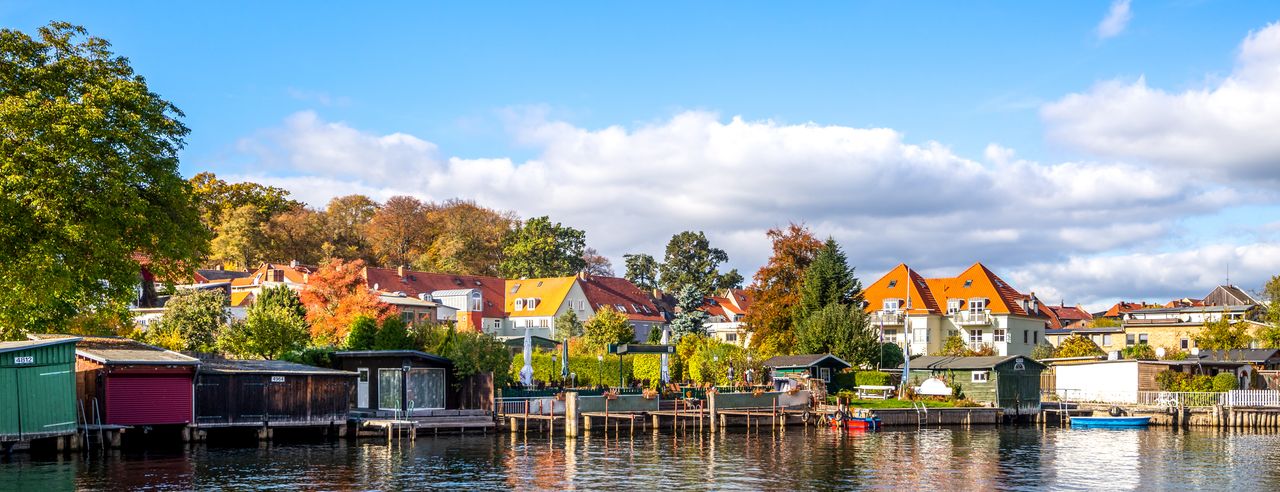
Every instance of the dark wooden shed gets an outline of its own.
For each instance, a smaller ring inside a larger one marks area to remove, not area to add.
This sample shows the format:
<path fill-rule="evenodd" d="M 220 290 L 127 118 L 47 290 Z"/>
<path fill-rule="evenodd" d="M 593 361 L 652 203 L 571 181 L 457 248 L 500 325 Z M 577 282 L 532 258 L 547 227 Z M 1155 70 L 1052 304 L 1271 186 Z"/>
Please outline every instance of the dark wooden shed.
<path fill-rule="evenodd" d="M 449 388 L 453 377 L 453 363 L 448 359 L 435 355 L 413 350 L 395 350 L 391 351 L 341 351 L 333 354 L 334 365 L 339 369 L 357 373 L 357 379 L 353 407 L 357 411 L 370 415 L 385 416 L 396 414 L 412 416 L 429 414 L 433 410 L 457 408 L 457 394 Z"/>
<path fill-rule="evenodd" d="M 850 364 L 831 354 L 802 354 L 800 355 L 776 356 L 765 361 L 763 365 L 771 370 L 771 377 L 785 377 L 806 374 L 811 378 L 822 380 L 830 384 L 832 376 L 840 371 L 852 367 Z"/>
<path fill-rule="evenodd" d="M 201 428 L 243 426 L 250 427 L 260 426 L 279 427 L 322 426 L 345 423 L 355 388 L 357 373 L 323 368 L 282 361 L 254 360 L 204 360 L 197 374 L 195 386 L 195 424 Z"/>
<path fill-rule="evenodd" d="M 77 344 L 76 376 L 78 397 L 84 402 L 87 419 L 93 423 L 128 426 L 185 425 L 193 422 L 193 380 L 200 361 L 188 356 L 125 338 L 109 337 L 83 337 Z"/>
<path fill-rule="evenodd" d="M 80 338 L 65 338 L 50 340 L 0 342 L 0 444 L 73 434 L 77 431 L 77 414 L 75 372 L 75 344 Z"/>

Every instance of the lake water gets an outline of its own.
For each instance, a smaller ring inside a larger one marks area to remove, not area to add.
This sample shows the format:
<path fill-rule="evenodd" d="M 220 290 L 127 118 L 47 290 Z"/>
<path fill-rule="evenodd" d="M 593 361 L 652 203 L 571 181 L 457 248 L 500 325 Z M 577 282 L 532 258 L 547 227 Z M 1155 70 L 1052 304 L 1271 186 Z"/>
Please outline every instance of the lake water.
<path fill-rule="evenodd" d="M 392 448 L 377 440 L 229 447 L 209 445 L 45 459 L 19 454 L 0 462 L 0 490 L 223 490 L 227 489 L 286 490 L 410 490 L 431 489 L 490 490 L 494 489 L 587 490 L 619 489 L 645 492 L 679 489 L 787 490 L 808 489 L 963 490 L 1280 490 L 1280 434 L 1154 428 L 1143 430 L 1086 430 L 1003 427 L 909 429 L 847 435 L 823 429 L 791 428 L 784 432 L 734 430 L 713 436 L 699 433 L 646 432 L 633 438 L 595 435 L 568 442 L 561 436 L 499 434 L 421 438 Z"/>

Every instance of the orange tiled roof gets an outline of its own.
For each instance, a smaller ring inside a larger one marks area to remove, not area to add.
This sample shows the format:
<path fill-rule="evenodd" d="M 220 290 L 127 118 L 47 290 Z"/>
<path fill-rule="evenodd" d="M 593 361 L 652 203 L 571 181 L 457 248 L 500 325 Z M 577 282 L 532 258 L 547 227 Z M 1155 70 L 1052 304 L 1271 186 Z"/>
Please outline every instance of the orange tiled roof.
<path fill-rule="evenodd" d="M 911 314 L 944 314 L 948 299 L 959 299 L 967 301 L 974 298 L 987 298 L 987 308 L 993 314 L 1009 314 L 1025 316 L 1040 316 L 1040 313 L 1028 313 L 1021 302 L 1029 298 L 1015 289 L 980 263 L 976 263 L 955 277 L 925 279 L 905 264 L 900 264 L 865 289 L 863 294 L 868 304 L 866 310 L 871 311 L 880 310 L 885 299 L 903 299 L 910 308 L 907 312 Z"/>

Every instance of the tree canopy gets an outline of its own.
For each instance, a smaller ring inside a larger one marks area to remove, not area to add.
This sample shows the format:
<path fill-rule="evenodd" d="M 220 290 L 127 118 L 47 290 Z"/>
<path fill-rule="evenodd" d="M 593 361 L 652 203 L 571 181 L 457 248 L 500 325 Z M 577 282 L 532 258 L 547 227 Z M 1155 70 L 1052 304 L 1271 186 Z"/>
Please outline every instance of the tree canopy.
<path fill-rule="evenodd" d="M 721 249 L 712 247 L 703 232 L 685 231 L 672 236 L 666 247 L 664 261 L 659 267 L 661 287 L 668 292 L 679 292 L 685 285 L 693 285 L 699 292 L 708 293 L 722 288 L 721 274 L 718 269 L 720 265 L 728 260 L 727 254 Z M 734 273 L 737 279 L 730 278 L 741 284 L 741 276 Z"/>
<path fill-rule="evenodd" d="M 1208 350 L 1224 350 L 1248 348 L 1253 339 L 1248 330 L 1248 324 L 1244 322 L 1235 322 L 1225 318 L 1215 321 L 1206 323 L 1193 337 L 1197 347 Z"/>
<path fill-rule="evenodd" d="M 672 337 L 677 341 L 686 335 L 706 335 L 707 331 L 703 324 L 706 314 L 701 309 L 704 303 L 704 295 L 693 285 L 685 285 L 677 294 L 677 306 L 678 312 L 670 325 Z"/>
<path fill-rule="evenodd" d="M 178 174 L 178 154 L 188 133 L 178 108 L 150 90 L 143 77 L 135 73 L 125 57 L 114 54 L 106 40 L 88 35 L 84 28 L 59 21 L 40 28 L 34 37 L 11 28 L 0 31 L 0 157 L 0 263 L 0 338 L 15 338 L 28 329 L 46 331 L 79 314 L 120 309 L 133 298 L 140 272 L 139 257 L 146 258 L 148 269 L 163 278 L 180 278 L 207 250 L 208 233 L 202 225 L 189 183 Z"/>
<path fill-rule="evenodd" d="M 1054 354 L 1054 357 L 1068 358 L 1073 357 L 1098 356 L 1105 355 L 1105 352 L 1094 342 L 1086 336 L 1077 334 L 1066 337 L 1062 340 Z"/>
<path fill-rule="evenodd" d="M 380 319 L 392 315 L 394 310 L 388 305 L 381 302 L 375 294 L 367 288 L 361 273 L 364 265 L 361 260 L 346 262 L 337 258 L 323 263 L 317 271 L 311 275 L 307 285 L 300 295 L 301 301 L 307 310 L 306 318 L 309 323 L 313 342 L 318 345 L 339 345 L 345 342 L 348 330 L 355 318 L 362 315 Z"/>
<path fill-rule="evenodd" d="M 226 308 L 226 295 L 220 290 L 192 290 L 180 291 L 172 296 L 166 304 L 166 310 L 162 318 L 153 324 L 145 335 L 145 340 L 171 350 L 196 351 L 208 352 L 215 350 L 218 337 L 231 320 L 230 315 Z"/>
<path fill-rule="evenodd" d="M 578 274 L 586 265 L 583 256 L 585 245 L 585 232 L 557 223 L 552 223 L 547 215 L 530 219 L 521 225 L 504 240 L 503 252 L 504 256 L 499 266 L 500 273 L 507 278 L 538 278 L 568 276 Z"/>
<path fill-rule="evenodd" d="M 625 267 L 625 273 L 624 277 L 639 288 L 647 292 L 658 287 L 658 281 L 657 283 L 659 265 L 652 255 L 645 254 L 629 254 L 624 255 Z"/>
<path fill-rule="evenodd" d="M 856 305 L 861 299 L 861 283 L 854 275 L 854 269 L 849 266 L 845 255 L 834 239 L 829 238 L 815 257 L 813 261 L 805 271 L 799 299 L 795 312 L 796 321 L 801 322 L 811 314 L 833 304 L 848 306 Z"/>
<path fill-rule="evenodd" d="M 618 344 L 631 342 L 635 335 L 634 330 L 625 314 L 621 313 L 609 306 L 605 306 L 596 312 L 583 326 L 584 337 L 591 350 L 603 350 L 607 344 Z"/>
<path fill-rule="evenodd" d="M 748 289 L 753 299 L 752 310 L 747 313 L 744 321 L 748 330 L 752 332 L 752 344 L 762 357 L 790 353 L 796 343 L 793 331 L 794 309 L 800 302 L 800 294 L 805 272 L 824 245 L 804 226 L 793 223 L 784 229 L 776 228 L 766 233 L 771 240 L 773 252 L 768 262 L 754 275 L 754 282 Z"/>

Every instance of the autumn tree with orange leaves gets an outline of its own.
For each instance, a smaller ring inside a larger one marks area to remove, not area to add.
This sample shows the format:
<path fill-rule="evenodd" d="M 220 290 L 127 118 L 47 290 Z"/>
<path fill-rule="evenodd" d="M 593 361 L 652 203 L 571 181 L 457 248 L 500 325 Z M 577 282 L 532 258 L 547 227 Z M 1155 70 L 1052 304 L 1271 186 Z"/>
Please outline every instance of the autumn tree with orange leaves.
<path fill-rule="evenodd" d="M 307 311 L 306 318 L 310 326 L 311 337 L 314 345 L 338 345 L 344 342 L 351 324 L 356 318 L 363 315 L 382 320 L 394 313 L 394 309 L 381 301 L 367 286 L 362 274 L 364 262 L 360 260 L 345 262 L 340 259 L 331 259 L 321 265 L 318 271 L 310 275 L 306 288 L 301 293 L 300 298 Z"/>
<path fill-rule="evenodd" d="M 775 228 L 768 231 L 767 235 L 772 241 L 772 255 L 767 263 L 755 274 L 753 283 L 748 289 L 753 299 L 752 309 L 748 312 L 744 320 L 746 327 L 752 334 L 752 347 L 762 359 L 775 355 L 789 354 L 795 345 L 793 310 L 800 302 L 801 290 L 806 270 L 825 245 L 803 225 L 791 223 L 786 229 Z"/>

